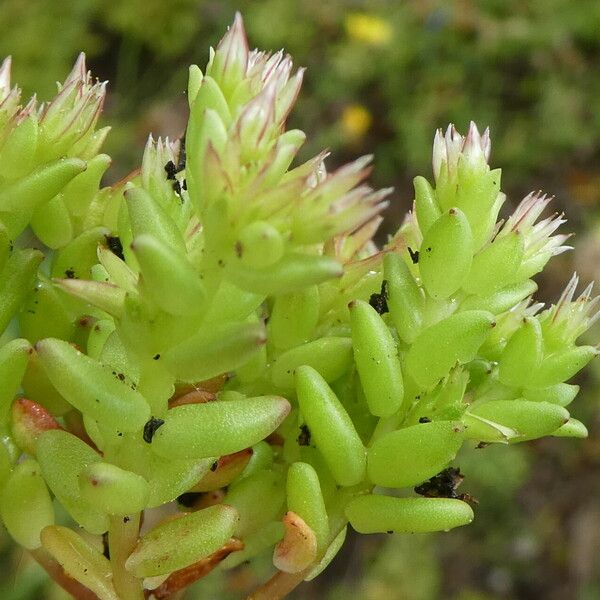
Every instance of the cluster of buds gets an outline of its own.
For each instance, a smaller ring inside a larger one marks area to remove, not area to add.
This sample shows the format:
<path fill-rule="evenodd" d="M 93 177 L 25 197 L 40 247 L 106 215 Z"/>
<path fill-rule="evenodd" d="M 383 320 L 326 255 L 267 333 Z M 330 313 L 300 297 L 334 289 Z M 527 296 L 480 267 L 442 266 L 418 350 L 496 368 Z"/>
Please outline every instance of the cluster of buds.
<path fill-rule="evenodd" d="M 19 156 L 32 143 L 39 161 L 13 180 L 3 176 L 0 203 L 3 278 L 0 290 L 0 322 L 4 345 L 0 347 L 0 486 L 0 515 L 9 532 L 75 597 L 105 600 L 167 598 L 215 568 L 228 569 L 270 551 L 276 573 L 251 597 L 275 600 L 325 569 L 343 544 L 348 524 L 361 533 L 442 531 L 471 522 L 473 507 L 453 486 L 439 486 L 463 444 L 520 442 L 548 435 L 585 437 L 586 427 L 567 413 L 578 387 L 567 383 L 598 351 L 575 341 L 599 316 L 589 287 L 575 301 L 576 276 L 557 304 L 544 311 L 530 300 L 537 287 L 531 278 L 565 247 L 560 215 L 536 222 L 550 200 L 531 193 L 505 222 L 496 223 L 501 204 L 500 171 L 489 169 L 490 137 L 472 125 L 464 139 L 452 126 L 434 138 L 434 185 L 417 176 L 414 212 L 383 250 L 372 242 L 389 190 L 374 191 L 367 184 L 369 156 L 327 174 L 324 153 L 298 166 L 291 166 L 305 136 L 284 126 L 302 82 L 302 69 L 293 75 L 290 57 L 249 50 L 240 16 L 211 55 L 206 71 L 191 67 L 188 92 L 191 115 L 185 137 L 176 141 L 149 138 L 140 170 L 112 188 L 97 189 L 109 158 L 95 154 L 107 130 L 93 132 L 105 87 L 93 84 L 80 59 L 52 103 L 40 111 L 18 108 L 18 92 L 9 90 L 6 66 L 0 73 L 5 130 L 0 156 Z M 48 249 L 49 266 L 38 270 L 43 254 L 32 249 L 10 250 L 29 239 L 21 234 L 27 224 Z M 75 528 L 55 524 L 53 498 L 68 512 Z M 400 497 L 381 488 L 415 490 Z"/>
<path fill-rule="evenodd" d="M 15 239 L 29 225 L 44 244 L 53 249 L 64 247 L 82 230 L 82 220 L 97 189 L 101 176 L 110 164 L 110 158 L 98 154 L 110 128 L 95 130 L 105 97 L 105 83 L 93 83 L 90 73 L 86 71 L 85 58 L 82 53 L 64 83 L 58 85 L 58 93 L 52 101 L 38 106 L 35 95 L 23 108 L 20 104 L 21 93 L 18 87 L 10 87 L 10 58 L 5 60 L 0 70 L 0 174 L 2 185 L 0 192 L 0 219 L 11 239 Z"/>

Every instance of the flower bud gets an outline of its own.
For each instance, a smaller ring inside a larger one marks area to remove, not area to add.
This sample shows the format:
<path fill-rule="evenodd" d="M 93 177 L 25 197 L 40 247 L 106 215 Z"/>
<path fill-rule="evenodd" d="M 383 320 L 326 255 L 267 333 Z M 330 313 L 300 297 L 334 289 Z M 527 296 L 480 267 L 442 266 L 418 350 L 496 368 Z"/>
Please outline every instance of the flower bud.
<path fill-rule="evenodd" d="M 547 352 L 559 351 L 574 344 L 577 339 L 594 324 L 600 316 L 597 306 L 600 301 L 600 296 L 592 297 L 593 283 L 587 286 L 577 299 L 573 300 L 574 294 L 579 282 L 576 272 L 565 288 L 557 303 L 539 315 L 542 326 L 544 340 Z"/>
<path fill-rule="evenodd" d="M 159 137 L 155 142 L 151 134 L 147 141 L 143 156 L 140 177 L 142 186 L 162 208 L 176 220 L 178 215 L 185 211 L 183 205 L 186 199 L 183 184 L 185 173 L 186 157 L 185 150 L 182 146 L 185 140 L 171 142 L 168 137 L 164 139 Z"/>
<path fill-rule="evenodd" d="M 246 73 L 248 67 L 249 57 L 248 43 L 242 19 L 240 14 L 237 12 L 233 23 L 219 43 L 215 51 L 206 73 L 215 79 L 227 95 L 231 94 L 235 87 Z"/>
<path fill-rule="evenodd" d="M 15 86 L 11 89 L 11 77 L 12 57 L 9 56 L 5 58 L 0 66 L 0 108 L 4 114 L 2 115 L 4 119 L 8 120 L 16 110 L 17 111 L 21 94 L 21 90 Z"/>
<path fill-rule="evenodd" d="M 476 251 L 490 240 L 500 208 L 505 200 L 505 195 L 499 192 L 500 186 L 500 170 L 490 171 L 486 163 L 489 153 L 485 147 L 489 145 L 489 135 L 479 136 L 475 125 L 471 124 L 467 139 L 461 137 L 452 126 L 447 129 L 445 147 L 449 159 L 443 158 L 436 180 L 436 195 L 442 210 L 455 206 L 464 212 L 470 225 L 473 236 L 473 246 Z M 441 137 L 441 131 L 436 137 L 438 148 L 442 146 L 439 141 Z M 434 157 L 436 154 L 436 145 L 434 141 Z M 434 176 L 437 169 L 434 163 Z"/>
<path fill-rule="evenodd" d="M 292 228 L 293 240 L 306 244 L 321 242 L 343 233 L 354 231 L 372 219 L 389 204 L 385 199 L 392 192 L 391 188 L 375 191 L 366 185 L 355 186 L 369 174 L 371 168 L 367 167 L 373 156 L 364 156 L 326 176 L 320 181 L 304 196 L 295 213 Z"/>
<path fill-rule="evenodd" d="M 444 135 L 441 129 L 437 130 L 434 138 L 433 149 L 433 170 L 436 181 L 443 175 L 450 180 L 456 177 L 456 171 L 460 160 L 464 160 L 471 167 L 478 170 L 484 170 L 490 155 L 491 145 L 488 128 L 481 137 L 475 123 L 471 122 L 468 134 L 466 138 L 460 135 L 453 125 L 449 125 Z"/>
<path fill-rule="evenodd" d="M 305 69 L 300 67 L 291 79 L 289 79 L 279 91 L 276 103 L 276 122 L 279 126 L 284 123 L 291 111 L 297 99 L 303 81 Z"/>
<path fill-rule="evenodd" d="M 267 145 L 271 143 L 273 138 L 279 132 L 274 128 L 275 120 L 275 109 L 276 91 L 274 83 L 268 83 L 262 91 L 246 104 L 242 112 L 235 123 L 236 131 L 240 144 L 240 157 L 243 164 L 259 157 Z"/>
<path fill-rule="evenodd" d="M 25 452 L 32 456 L 36 456 L 36 444 L 39 437 L 44 431 L 62 428 L 50 413 L 42 406 L 32 401 L 25 398 L 19 398 L 13 403 L 12 408 L 11 431 L 17 445 Z"/>
<path fill-rule="evenodd" d="M 68 153 L 70 149 L 76 151 L 86 144 L 93 133 L 94 128 L 102 109 L 106 93 L 106 82 L 93 84 L 90 72 L 86 72 L 85 61 L 85 56 L 81 54 L 68 77 L 59 88 L 59 93 L 49 104 L 45 105 L 39 119 L 39 144 L 38 155 L 45 161 Z"/>
<path fill-rule="evenodd" d="M 566 222 L 561 215 L 556 214 L 537 223 L 538 218 L 552 199 L 541 192 L 532 192 L 522 200 L 512 215 L 507 220 L 498 235 L 499 239 L 513 231 L 518 231 L 523 236 L 524 252 L 521 264 L 516 274 L 517 281 L 529 278 L 541 271 L 552 256 L 562 253 L 571 248 L 562 244 L 571 236 L 563 234 L 550 237 L 558 227 Z"/>

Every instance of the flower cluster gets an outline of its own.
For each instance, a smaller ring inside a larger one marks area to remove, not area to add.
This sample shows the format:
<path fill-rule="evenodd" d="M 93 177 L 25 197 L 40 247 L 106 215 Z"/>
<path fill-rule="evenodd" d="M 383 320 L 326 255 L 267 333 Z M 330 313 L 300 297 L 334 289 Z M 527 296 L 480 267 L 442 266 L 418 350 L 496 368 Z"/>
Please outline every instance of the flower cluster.
<path fill-rule="evenodd" d="M 538 220 L 550 200 L 540 193 L 528 195 L 506 221 L 496 222 L 505 197 L 500 190 L 500 171 L 489 169 L 490 137 L 472 124 L 465 138 L 452 127 L 435 135 L 433 155 L 434 187 L 424 177 L 416 177 L 414 210 L 384 249 L 372 243 L 390 192 L 367 186 L 370 156 L 327 173 L 324 153 L 300 165 L 293 164 L 305 134 L 284 128 L 304 76 L 283 53 L 250 52 L 239 15 L 204 69 L 191 66 L 188 92 L 190 116 L 185 136 L 176 141 L 149 138 L 140 170 L 111 188 L 98 188 L 110 160 L 98 151 L 108 129 L 95 130 L 105 85 L 92 82 L 81 56 L 53 102 L 37 110 L 35 100 L 20 109 L 18 90 L 9 86 L 9 62 L 0 70 L 0 270 L 0 382 L 0 486 L 0 514 L 9 533 L 65 588 L 81 599 L 91 592 L 102 600 L 167 598 L 214 568 L 226 569 L 271 551 L 276 574 L 251 597 L 278 599 L 304 580 L 317 577 L 341 548 L 348 524 L 361 533 L 440 531 L 471 522 L 473 507 L 452 489 L 435 489 L 463 444 L 516 443 L 548 435 L 585 437 L 586 429 L 566 411 L 579 388 L 566 382 L 597 354 L 596 348 L 575 343 L 599 316 L 589 286 L 575 301 L 576 275 L 557 304 L 544 311 L 530 299 L 537 287 L 532 278 L 555 255 L 567 249 L 566 235 L 553 233 L 565 221 L 557 215 Z M 76 527 L 55 524 L 53 497 L 66 510 Z M 179 507 L 176 518 L 161 518 L 163 506 Z M 415 488 L 400 498 L 385 489 Z"/>

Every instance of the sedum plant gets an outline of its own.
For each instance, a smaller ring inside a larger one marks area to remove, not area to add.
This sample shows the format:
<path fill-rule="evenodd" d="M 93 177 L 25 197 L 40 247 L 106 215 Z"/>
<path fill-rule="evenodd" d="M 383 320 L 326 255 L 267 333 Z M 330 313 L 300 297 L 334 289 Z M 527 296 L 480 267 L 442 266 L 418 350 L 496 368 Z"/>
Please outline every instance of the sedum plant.
<path fill-rule="evenodd" d="M 464 138 L 452 126 L 434 136 L 432 182 L 416 177 L 414 208 L 397 233 L 380 249 L 372 242 L 391 190 L 373 190 L 367 184 L 370 156 L 327 173 L 323 153 L 301 164 L 293 163 L 305 133 L 284 128 L 304 76 L 283 53 L 250 52 L 239 15 L 202 70 L 192 65 L 189 74 L 189 124 L 182 140 L 148 140 L 140 169 L 112 187 L 99 187 L 111 159 L 99 152 L 109 128 L 95 129 L 105 94 L 105 84 L 93 83 L 82 55 L 50 104 L 21 103 L 18 87 L 10 88 L 10 60 L 0 70 L 0 402 L 2 437 L 0 448 L 0 515 L 7 530 L 74 598 L 112 600 L 172 597 L 214 568 L 228 569 L 270 551 L 275 574 L 249 597 L 275 600 L 323 571 L 342 546 L 348 524 L 362 534 L 444 531 L 471 522 L 475 500 L 456 490 L 463 476 L 451 464 L 462 445 L 512 444 L 547 436 L 586 437 L 586 428 L 567 411 L 579 388 L 567 382 L 597 354 L 597 348 L 575 343 L 598 316 L 589 286 L 575 299 L 578 278 L 574 275 L 557 303 L 547 308 L 531 299 L 537 287 L 533 279 L 553 256 L 568 249 L 560 215 L 541 217 L 551 199 L 539 193 L 529 194 L 506 219 L 497 220 L 504 201 L 500 170 L 489 168 L 490 136 L 472 124 Z"/>

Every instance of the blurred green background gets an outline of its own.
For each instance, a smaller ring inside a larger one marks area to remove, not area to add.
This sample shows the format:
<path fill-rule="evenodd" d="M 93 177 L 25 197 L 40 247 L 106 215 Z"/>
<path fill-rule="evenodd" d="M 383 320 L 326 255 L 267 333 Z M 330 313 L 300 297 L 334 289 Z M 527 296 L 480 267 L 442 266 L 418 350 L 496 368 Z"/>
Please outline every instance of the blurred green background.
<path fill-rule="evenodd" d="M 540 299 L 554 301 L 574 268 L 587 280 L 600 277 L 600 2 L 596 0 L 410 0 L 259 0 L 2 0 L 0 7 L 0 56 L 13 55 L 13 78 L 28 95 L 36 92 L 41 100 L 49 99 L 81 49 L 85 51 L 94 75 L 110 81 L 104 121 L 114 127 L 105 150 L 114 158 L 108 181 L 116 181 L 138 165 L 147 134 L 180 136 L 185 127 L 187 65 L 206 63 L 209 45 L 215 45 L 238 9 L 243 14 L 251 45 L 264 49 L 285 48 L 307 72 L 301 96 L 289 124 L 309 133 L 304 157 L 331 148 L 330 168 L 366 152 L 375 154 L 374 185 L 397 187 L 386 231 L 393 231 L 412 202 L 411 179 L 418 174 L 430 175 L 431 140 L 435 129 L 453 121 L 463 133 L 471 119 L 492 129 L 492 164 L 503 168 L 503 187 L 513 205 L 530 190 L 540 188 L 557 195 L 556 208 L 567 212 L 571 230 L 577 232 L 576 252 L 553 259 L 541 283 Z M 294 599 L 450 600 L 600 600 L 600 365 L 580 378 L 584 388 L 573 413 L 588 424 L 591 436 L 587 441 L 545 440 L 523 446 L 464 451 L 455 462 L 467 476 L 463 488 L 480 500 L 473 526 L 438 536 L 352 536 L 326 573 L 294 594 Z M 0 534 L 0 596 L 1 600 L 65 599 L 19 549 L 15 550 L 2 530 Z M 216 572 L 185 596 L 188 600 L 241 598 L 269 569 L 269 556 L 261 568 L 242 567 L 226 575 Z"/>

